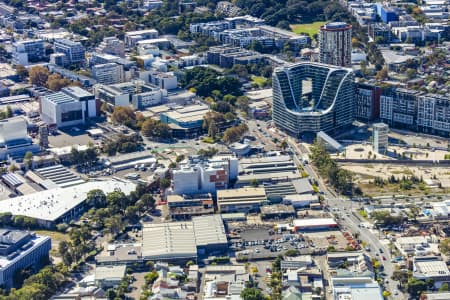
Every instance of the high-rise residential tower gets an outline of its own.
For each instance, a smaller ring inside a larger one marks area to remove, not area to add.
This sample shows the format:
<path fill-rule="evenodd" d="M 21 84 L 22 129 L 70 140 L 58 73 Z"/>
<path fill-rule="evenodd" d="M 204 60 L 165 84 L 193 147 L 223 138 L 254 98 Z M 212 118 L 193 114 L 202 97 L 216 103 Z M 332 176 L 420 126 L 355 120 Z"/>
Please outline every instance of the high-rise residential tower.
<path fill-rule="evenodd" d="M 351 65 L 352 39 L 352 25 L 342 22 L 330 22 L 321 27 L 319 33 L 320 62 L 322 63 L 346 67 Z"/>
<path fill-rule="evenodd" d="M 355 91 L 354 84 L 354 75 L 351 69 L 309 62 L 302 62 L 295 64 L 277 68 L 273 72 L 273 119 L 276 126 L 294 136 L 299 137 L 304 133 L 331 132 L 347 127 L 354 121 L 353 111 Z"/>

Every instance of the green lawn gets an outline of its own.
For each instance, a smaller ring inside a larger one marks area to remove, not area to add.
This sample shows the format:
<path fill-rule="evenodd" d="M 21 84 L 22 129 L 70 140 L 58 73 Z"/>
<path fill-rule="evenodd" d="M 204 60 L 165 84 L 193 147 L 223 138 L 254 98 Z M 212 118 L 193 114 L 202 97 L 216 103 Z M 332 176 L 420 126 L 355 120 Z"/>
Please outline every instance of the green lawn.
<path fill-rule="evenodd" d="M 262 87 L 266 85 L 267 81 L 267 79 L 263 77 L 257 76 L 253 76 L 252 78 L 252 82 L 260 87 Z"/>
<path fill-rule="evenodd" d="M 291 24 L 290 27 L 293 32 L 298 34 L 303 33 L 307 33 L 311 38 L 314 34 L 318 34 L 320 27 L 326 23 L 326 22 L 321 21 L 317 21 L 317 22 L 305 24 Z"/>

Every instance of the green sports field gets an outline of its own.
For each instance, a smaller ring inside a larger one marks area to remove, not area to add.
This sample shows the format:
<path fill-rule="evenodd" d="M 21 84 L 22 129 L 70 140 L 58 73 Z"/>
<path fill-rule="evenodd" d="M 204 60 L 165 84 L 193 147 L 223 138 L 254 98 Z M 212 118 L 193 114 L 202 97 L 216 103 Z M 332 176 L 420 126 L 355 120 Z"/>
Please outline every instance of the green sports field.
<path fill-rule="evenodd" d="M 305 24 L 291 24 L 290 27 L 293 32 L 298 34 L 303 33 L 307 33 L 311 38 L 314 34 L 318 34 L 320 27 L 326 23 L 318 20 L 317 22 Z"/>

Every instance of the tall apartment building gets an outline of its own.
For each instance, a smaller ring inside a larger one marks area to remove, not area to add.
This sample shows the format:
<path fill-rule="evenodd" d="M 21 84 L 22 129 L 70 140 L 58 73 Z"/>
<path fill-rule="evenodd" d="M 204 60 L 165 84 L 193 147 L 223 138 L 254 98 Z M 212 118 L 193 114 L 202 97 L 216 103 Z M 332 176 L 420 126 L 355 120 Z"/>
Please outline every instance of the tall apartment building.
<path fill-rule="evenodd" d="M 68 64 L 79 64 L 84 63 L 85 59 L 85 49 L 83 45 L 79 42 L 72 41 L 67 39 L 57 39 L 54 43 L 54 49 L 55 53 L 64 53 Z"/>
<path fill-rule="evenodd" d="M 397 127 L 414 130 L 417 130 L 418 99 L 420 92 L 418 91 L 399 88 L 385 89 L 380 97 L 380 119 L 385 123 L 393 127 Z"/>
<path fill-rule="evenodd" d="M 137 42 L 140 41 L 150 39 L 156 39 L 159 35 L 158 31 L 154 29 L 147 29 L 149 30 L 145 30 L 133 31 L 125 33 L 125 43 L 127 47 L 132 47 L 136 46 Z"/>
<path fill-rule="evenodd" d="M 0 275 L 0 285 L 2 288 L 9 289 L 15 286 L 19 282 L 16 282 L 17 273 L 23 270 L 29 269 L 33 272 L 37 272 L 49 259 L 49 252 L 51 249 L 51 239 L 47 236 L 39 236 L 34 233 L 20 230 L 0 229 L 0 258 L 1 262 Z"/>
<path fill-rule="evenodd" d="M 94 95 L 78 87 L 69 87 L 63 89 L 59 92 L 41 97 L 42 120 L 49 124 L 55 124 L 59 127 L 73 126 L 75 125 L 84 124 L 89 117 L 96 117 L 96 104 Z"/>
<path fill-rule="evenodd" d="M 434 94 L 426 94 L 418 97 L 418 106 L 417 125 L 419 130 L 426 133 L 435 134 L 448 137 L 450 136 L 450 99 L 446 96 Z"/>
<path fill-rule="evenodd" d="M 373 125 L 373 146 L 374 152 L 383 154 L 387 150 L 388 146 L 388 137 L 389 127 L 387 124 L 381 123 L 376 123 L 374 124 Z"/>
<path fill-rule="evenodd" d="M 367 83 L 356 83 L 355 102 L 355 118 L 360 119 L 366 121 L 371 121 L 379 118 L 380 112 L 380 97 L 382 92 L 381 88 L 373 84 Z"/>
<path fill-rule="evenodd" d="M 100 64 L 92 66 L 92 76 L 98 83 L 103 84 L 115 84 L 120 83 L 124 81 L 124 70 L 122 65 L 115 63 L 108 63 L 104 64 Z"/>
<path fill-rule="evenodd" d="M 341 66 L 351 66 L 352 38 L 352 25 L 342 22 L 330 22 L 321 27 L 319 33 L 319 45 L 320 53 L 319 60 L 321 63 Z"/>
<path fill-rule="evenodd" d="M 109 54 L 118 56 L 120 57 L 124 57 L 125 51 L 125 47 L 124 42 L 121 41 L 115 37 L 105 37 L 98 47 L 97 46 L 97 51 L 101 53 Z"/>
<path fill-rule="evenodd" d="M 12 60 L 13 64 L 20 65 L 27 65 L 30 63 L 41 61 L 45 56 L 44 41 L 41 39 L 36 39 L 34 40 L 25 40 L 16 42 L 12 44 Z"/>
<path fill-rule="evenodd" d="M 276 68 L 273 74 L 273 121 L 277 127 L 297 137 L 305 133 L 332 132 L 349 126 L 354 120 L 353 110 L 354 102 L 354 76 L 351 69 L 309 62 L 302 62 L 292 65 Z"/>

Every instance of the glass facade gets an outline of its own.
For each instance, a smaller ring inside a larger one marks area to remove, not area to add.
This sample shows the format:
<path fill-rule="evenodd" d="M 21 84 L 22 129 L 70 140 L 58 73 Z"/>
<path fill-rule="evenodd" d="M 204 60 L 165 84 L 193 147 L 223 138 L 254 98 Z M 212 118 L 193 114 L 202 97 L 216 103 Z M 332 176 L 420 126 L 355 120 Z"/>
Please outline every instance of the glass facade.
<path fill-rule="evenodd" d="M 304 62 L 275 69 L 273 76 L 273 119 L 278 128 L 288 132 L 293 135 L 298 137 L 304 133 L 316 133 L 320 131 L 331 132 L 345 127 L 349 125 L 353 122 L 354 88 L 354 77 L 353 73 L 350 69 L 315 63 Z M 308 89 L 303 86 L 306 82 L 310 83 L 312 88 Z M 305 98 L 309 100 L 305 106 Z"/>

